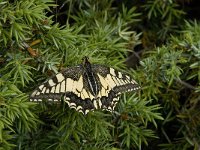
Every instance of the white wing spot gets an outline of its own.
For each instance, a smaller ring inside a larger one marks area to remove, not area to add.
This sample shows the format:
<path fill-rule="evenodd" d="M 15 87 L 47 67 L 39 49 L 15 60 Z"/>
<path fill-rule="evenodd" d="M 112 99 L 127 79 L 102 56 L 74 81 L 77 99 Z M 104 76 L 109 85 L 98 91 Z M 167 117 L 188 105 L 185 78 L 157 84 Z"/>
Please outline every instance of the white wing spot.
<path fill-rule="evenodd" d="M 66 85 L 66 92 L 69 91 L 71 92 L 73 88 L 73 80 L 71 78 L 67 78 Z"/>
<path fill-rule="evenodd" d="M 59 73 L 56 75 L 58 82 L 62 82 L 65 78 L 62 73 Z"/>
<path fill-rule="evenodd" d="M 83 109 L 81 108 L 83 107 L 79 106 L 75 109 L 79 111 Z"/>
<path fill-rule="evenodd" d="M 55 84 L 51 78 L 48 82 L 50 86 L 52 86 L 56 85 L 56 82 Z"/>
<path fill-rule="evenodd" d="M 81 93 L 78 93 L 77 91 L 77 96 L 80 97 L 81 97 Z"/>
<path fill-rule="evenodd" d="M 42 89 L 44 86 L 45 85 L 40 85 L 39 88 L 41 91 Z"/>
<path fill-rule="evenodd" d="M 76 95 L 77 93 L 76 89 L 77 85 L 77 81 L 73 81 L 73 83 L 71 91 L 75 93 Z"/>
<path fill-rule="evenodd" d="M 86 90 L 84 88 L 81 93 L 81 96 L 83 96 L 83 99 L 89 98 L 89 96 Z"/>
<path fill-rule="evenodd" d="M 118 80 L 119 85 L 123 85 L 124 83 L 122 79 L 116 78 L 117 82 Z"/>
<path fill-rule="evenodd" d="M 120 85 L 120 84 L 116 78 L 117 77 L 114 77 L 112 78 L 115 83 L 115 85 Z"/>
<path fill-rule="evenodd" d="M 65 80 L 61 82 L 61 85 L 60 92 L 65 92 Z"/>
<path fill-rule="evenodd" d="M 70 105 L 69 100 L 71 99 L 68 97 L 64 97 L 64 101 L 68 104 L 69 107 Z"/>
<path fill-rule="evenodd" d="M 49 93 L 49 89 L 48 88 L 45 92 L 45 93 Z"/>
<path fill-rule="evenodd" d="M 118 77 L 121 78 L 122 78 L 122 73 L 120 72 L 118 72 Z"/>
<path fill-rule="evenodd" d="M 76 108 L 76 104 L 74 103 L 69 103 L 69 105 L 68 103 L 69 107 L 74 108 Z"/>
<path fill-rule="evenodd" d="M 105 79 L 108 85 L 109 85 L 111 89 L 116 86 L 116 85 L 112 78 L 110 74 L 108 74 Z"/>
<path fill-rule="evenodd" d="M 113 98 L 113 102 L 115 102 L 119 101 L 119 100 L 118 96 L 117 98 Z"/>
<path fill-rule="evenodd" d="M 56 92 L 55 91 L 55 87 L 56 86 L 52 87 L 51 92 L 52 93 Z"/>
<path fill-rule="evenodd" d="M 68 97 L 64 97 L 64 100 L 69 101 L 71 99 Z"/>
<path fill-rule="evenodd" d="M 45 93 L 46 89 L 46 87 L 44 87 L 41 93 Z"/>
<path fill-rule="evenodd" d="M 130 80 L 130 76 L 126 75 L 126 77 L 129 81 Z"/>
<path fill-rule="evenodd" d="M 121 79 L 121 82 L 124 84 L 126 84 L 126 81 L 123 79 Z"/>
<path fill-rule="evenodd" d="M 35 91 L 37 92 L 36 95 L 40 95 L 40 92 L 39 91 Z"/>
<path fill-rule="evenodd" d="M 100 99 L 98 102 L 99 102 L 99 107 L 101 108 L 102 107 L 102 103 Z"/>
<path fill-rule="evenodd" d="M 136 84 L 137 84 L 135 80 L 132 80 L 131 83 Z"/>
<path fill-rule="evenodd" d="M 100 92 L 100 95 L 98 95 L 99 97 L 106 96 L 107 98 L 108 94 L 108 91 L 106 89 L 102 88 Z"/>
<path fill-rule="evenodd" d="M 112 109 L 110 105 L 107 110 L 111 111 Z"/>
<path fill-rule="evenodd" d="M 116 71 L 112 68 L 110 68 L 110 74 L 114 76 L 116 76 L 115 72 L 113 71 Z"/>
<path fill-rule="evenodd" d="M 36 95 L 37 91 L 34 91 L 31 95 L 31 97 L 34 97 Z"/>
<path fill-rule="evenodd" d="M 79 92 L 82 91 L 83 87 L 83 77 L 81 75 L 78 81 L 76 81 L 77 83 L 76 87 L 77 86 L 76 88 L 78 92 L 79 90 Z"/>
<path fill-rule="evenodd" d="M 108 85 L 106 81 L 105 80 L 101 75 L 97 74 L 100 80 L 101 85 L 102 83 L 103 88 L 105 88 L 106 89 Z"/>
<path fill-rule="evenodd" d="M 93 103 L 95 108 L 98 109 L 97 100 L 94 100 Z"/>
<path fill-rule="evenodd" d="M 60 91 L 60 85 L 59 83 L 56 87 L 55 93 L 59 93 Z"/>
<path fill-rule="evenodd" d="M 90 111 L 88 110 L 86 110 L 85 113 L 86 114 Z"/>
<path fill-rule="evenodd" d="M 80 112 L 84 114 L 83 110 L 81 109 L 77 111 Z"/>

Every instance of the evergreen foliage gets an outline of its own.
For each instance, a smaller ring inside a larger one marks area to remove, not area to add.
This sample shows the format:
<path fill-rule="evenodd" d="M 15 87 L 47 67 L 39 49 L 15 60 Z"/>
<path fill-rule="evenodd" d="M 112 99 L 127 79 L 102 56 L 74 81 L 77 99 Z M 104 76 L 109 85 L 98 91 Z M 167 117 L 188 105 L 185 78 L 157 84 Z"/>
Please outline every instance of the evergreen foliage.
<path fill-rule="evenodd" d="M 199 46 L 200 24 L 196 21 L 183 21 L 184 10 L 180 10 L 181 4 L 173 0 L 167 0 L 162 3 L 158 0 L 151 0 L 137 4 L 143 7 L 135 7 L 132 2 L 126 3 L 107 0 L 99 1 L 88 0 L 84 1 L 64 1 L 57 6 L 53 0 L 32 0 L 6 1 L 0 0 L 0 149 L 55 149 L 59 150 L 76 149 L 107 149 L 115 150 L 120 149 L 181 149 L 199 149 L 200 137 L 199 130 L 200 124 L 199 113 L 200 73 L 200 50 Z M 56 104 L 45 102 L 38 104 L 29 101 L 28 95 L 34 88 L 52 75 L 66 67 L 79 64 L 84 56 L 88 56 L 92 63 L 104 64 L 129 73 L 143 87 L 139 92 L 125 94 L 121 97 L 114 113 L 98 110 L 84 115 L 70 108 L 63 102 Z M 164 43 L 143 52 L 139 65 L 136 70 L 127 69 L 124 62 L 128 54 L 132 52 L 132 48 L 143 45 L 145 51 L 149 45 L 157 45 L 156 39 Z M 146 32 L 145 26 L 141 27 L 143 35 L 135 30 L 146 20 L 148 27 L 153 30 Z M 147 39 L 155 37 L 154 32 L 156 36 L 155 41 Z M 182 25 L 176 24 L 177 20 L 181 21 Z M 57 14 L 52 14 L 55 9 Z M 174 36 L 169 36 L 170 32 Z M 66 22 L 62 23 L 64 18 Z"/>

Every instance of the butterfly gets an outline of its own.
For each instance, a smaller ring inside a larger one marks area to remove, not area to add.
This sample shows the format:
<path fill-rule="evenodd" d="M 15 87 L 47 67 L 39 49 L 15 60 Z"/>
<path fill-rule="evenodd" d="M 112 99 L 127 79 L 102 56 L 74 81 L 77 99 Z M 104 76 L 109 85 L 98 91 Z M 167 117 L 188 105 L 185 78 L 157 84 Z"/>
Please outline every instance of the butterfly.
<path fill-rule="evenodd" d="M 125 92 L 128 92 L 138 90 L 140 87 L 137 82 L 128 75 L 114 69 L 102 65 L 94 64 L 90 64 L 88 57 L 84 57 L 81 64 L 77 66 L 70 67 L 55 75 L 51 78 L 46 81 L 39 86 L 31 93 L 30 97 L 30 101 L 34 101 L 38 102 L 44 99 L 48 101 L 57 102 L 63 99 L 67 103 L 70 108 L 73 108 L 82 113 L 85 114 L 96 109 L 100 109 L 104 110 L 113 111 L 116 105 L 119 100 L 120 95 Z"/>

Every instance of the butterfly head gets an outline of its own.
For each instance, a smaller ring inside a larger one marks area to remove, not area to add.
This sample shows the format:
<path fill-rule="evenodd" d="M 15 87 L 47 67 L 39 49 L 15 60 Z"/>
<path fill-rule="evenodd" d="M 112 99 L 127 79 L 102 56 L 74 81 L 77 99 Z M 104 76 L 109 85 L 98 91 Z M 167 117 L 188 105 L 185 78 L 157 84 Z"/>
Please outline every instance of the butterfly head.
<path fill-rule="evenodd" d="M 82 58 L 82 66 L 85 68 L 87 68 L 91 66 L 90 61 L 89 63 L 89 58 L 86 56 Z"/>

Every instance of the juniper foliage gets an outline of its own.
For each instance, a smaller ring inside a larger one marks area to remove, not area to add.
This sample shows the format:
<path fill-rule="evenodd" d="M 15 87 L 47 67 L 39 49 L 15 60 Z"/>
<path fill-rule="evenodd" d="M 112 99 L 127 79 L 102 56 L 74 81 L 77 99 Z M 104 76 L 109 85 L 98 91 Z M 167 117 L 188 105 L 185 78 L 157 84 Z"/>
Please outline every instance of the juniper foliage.
<path fill-rule="evenodd" d="M 170 37 L 165 34 L 174 31 L 173 26 L 173 20 L 180 19 L 184 12 L 178 9 L 176 1 L 168 0 L 172 5 L 162 4 L 157 1 L 150 0 L 143 5 L 146 12 L 141 11 L 134 6 L 105 0 L 101 1 L 64 1 L 58 6 L 51 0 L 34 0 L 4 1 L 0 0 L 0 106 L 0 149 L 56 149 L 60 150 L 73 149 L 147 149 L 159 145 L 164 149 L 199 148 L 199 133 L 198 104 L 200 88 L 199 83 L 200 78 L 199 67 L 199 39 L 200 31 L 198 22 L 185 22 L 181 29 L 181 34 Z M 88 56 L 91 62 L 110 66 L 128 73 L 136 79 L 142 87 L 140 91 L 123 95 L 114 113 L 99 110 L 84 115 L 68 107 L 66 103 L 62 102 L 58 104 L 44 102 L 39 104 L 30 102 L 28 96 L 34 88 L 52 75 L 66 67 L 79 64 L 83 56 Z M 165 19 L 170 30 L 166 32 L 159 31 L 167 44 L 144 52 L 137 70 L 127 69 L 124 62 L 130 52 L 139 45 L 146 46 L 145 33 L 136 32 L 137 26 L 143 22 L 145 12 L 150 20 L 156 17 Z M 63 14 L 67 14 L 64 22 L 60 20 Z M 165 6 L 159 8 L 160 4 Z M 174 135 L 171 134 L 172 128 Z"/>

